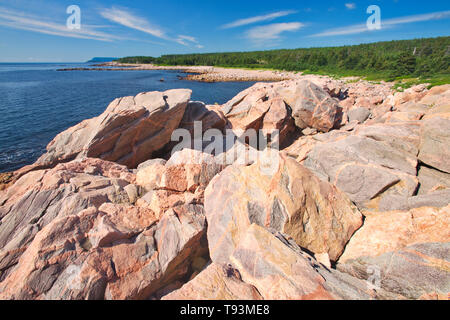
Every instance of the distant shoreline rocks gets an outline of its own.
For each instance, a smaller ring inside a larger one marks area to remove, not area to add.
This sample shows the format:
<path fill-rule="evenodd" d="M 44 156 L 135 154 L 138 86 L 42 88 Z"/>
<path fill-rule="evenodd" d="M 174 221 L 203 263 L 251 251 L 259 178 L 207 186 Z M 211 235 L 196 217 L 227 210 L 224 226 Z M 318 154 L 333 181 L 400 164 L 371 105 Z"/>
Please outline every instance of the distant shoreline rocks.
<path fill-rule="evenodd" d="M 82 67 L 57 69 L 57 71 L 132 71 L 155 70 L 176 70 L 188 74 L 184 77 L 181 77 L 180 80 L 186 80 L 204 82 L 274 82 L 298 79 L 301 77 L 301 73 L 279 71 L 267 70 L 261 70 L 233 69 L 205 66 L 158 66 L 151 64 L 128 64 L 118 63 L 113 61 L 104 63 L 96 64 L 91 67 Z"/>

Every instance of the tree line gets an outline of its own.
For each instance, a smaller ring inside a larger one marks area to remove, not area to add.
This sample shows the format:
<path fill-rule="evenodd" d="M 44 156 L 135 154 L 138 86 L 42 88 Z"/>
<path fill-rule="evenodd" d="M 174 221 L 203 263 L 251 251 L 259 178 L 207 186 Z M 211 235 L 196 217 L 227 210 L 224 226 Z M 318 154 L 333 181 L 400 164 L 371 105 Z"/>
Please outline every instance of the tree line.
<path fill-rule="evenodd" d="M 182 66 L 206 66 L 273 69 L 291 71 L 299 71 L 309 73 L 316 73 L 333 74 L 343 76 L 363 76 L 375 78 L 384 78 L 388 80 L 405 77 L 425 77 L 450 74 L 450 37 L 432 38 L 382 42 L 350 46 L 290 49 L 261 51 L 196 54 L 163 55 L 159 57 L 129 57 L 118 59 L 122 63 L 150 63 L 159 65 Z"/>

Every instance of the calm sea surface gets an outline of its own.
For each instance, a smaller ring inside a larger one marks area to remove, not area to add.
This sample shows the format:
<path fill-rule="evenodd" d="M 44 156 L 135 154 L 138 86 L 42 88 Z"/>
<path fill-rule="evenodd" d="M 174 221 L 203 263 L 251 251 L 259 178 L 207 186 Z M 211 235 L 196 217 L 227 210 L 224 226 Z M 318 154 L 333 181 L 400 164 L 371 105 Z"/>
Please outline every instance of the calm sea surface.
<path fill-rule="evenodd" d="M 148 91 L 162 91 L 178 88 L 188 88 L 193 90 L 192 100 L 202 101 L 208 104 L 225 103 L 241 91 L 254 84 L 249 82 L 205 83 L 180 80 L 176 77 L 183 74 L 177 71 L 79 71 L 57 72 L 58 68 L 86 67 L 86 64 L 4 64 L 0 63 L 0 172 L 13 171 L 25 165 L 33 163 L 45 150 L 46 145 L 59 133 L 85 119 L 94 117 L 102 113 L 111 101 L 118 97 L 133 95 Z M 160 82 L 161 78 L 165 78 L 165 82 Z"/>

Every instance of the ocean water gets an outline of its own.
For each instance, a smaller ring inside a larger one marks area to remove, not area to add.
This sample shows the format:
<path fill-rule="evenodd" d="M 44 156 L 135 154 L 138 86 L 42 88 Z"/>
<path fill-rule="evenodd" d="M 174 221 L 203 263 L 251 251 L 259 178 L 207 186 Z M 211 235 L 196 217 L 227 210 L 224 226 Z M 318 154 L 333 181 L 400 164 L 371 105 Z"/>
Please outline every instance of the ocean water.
<path fill-rule="evenodd" d="M 204 83 L 181 80 L 176 77 L 185 75 L 177 71 L 78 71 L 56 72 L 60 68 L 86 67 L 86 64 L 0 64 L 0 172 L 13 171 L 25 165 L 32 164 L 45 150 L 46 145 L 59 133 L 83 120 L 97 116 L 103 112 L 111 101 L 118 97 L 135 95 L 141 92 L 152 91 L 162 91 L 178 88 L 188 88 L 193 91 L 192 100 L 202 101 L 208 104 L 218 103 L 222 104 L 229 100 L 238 93 L 254 84 L 250 82 Z M 164 78 L 165 82 L 161 82 L 160 78 Z"/>

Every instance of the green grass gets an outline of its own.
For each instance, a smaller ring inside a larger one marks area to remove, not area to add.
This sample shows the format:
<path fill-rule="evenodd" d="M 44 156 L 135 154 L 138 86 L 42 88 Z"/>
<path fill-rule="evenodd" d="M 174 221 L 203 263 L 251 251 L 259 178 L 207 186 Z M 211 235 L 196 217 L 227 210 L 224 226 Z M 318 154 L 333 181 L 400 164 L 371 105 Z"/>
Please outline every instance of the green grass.
<path fill-rule="evenodd" d="M 450 84 L 450 75 L 448 74 L 444 74 L 440 75 L 436 75 L 427 79 L 424 79 L 423 82 L 429 82 L 430 84 L 429 88 L 436 86 L 444 85 L 446 84 Z"/>
<path fill-rule="evenodd" d="M 398 91 L 403 91 L 416 85 L 423 84 L 428 84 L 428 89 L 432 88 L 432 87 L 441 85 L 450 84 L 450 74 L 438 74 L 436 75 L 423 77 L 415 78 L 408 77 L 395 79 L 394 89 Z"/>

